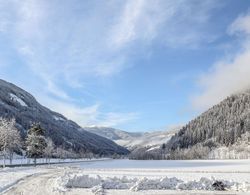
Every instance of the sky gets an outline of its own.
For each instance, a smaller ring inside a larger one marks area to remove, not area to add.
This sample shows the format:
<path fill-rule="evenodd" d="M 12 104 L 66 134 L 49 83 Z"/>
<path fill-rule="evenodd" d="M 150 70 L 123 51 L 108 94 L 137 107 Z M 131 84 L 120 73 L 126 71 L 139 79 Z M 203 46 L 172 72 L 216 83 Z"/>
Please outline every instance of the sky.
<path fill-rule="evenodd" d="M 122 129 L 128 131 L 147 131 L 168 129 L 177 125 L 183 125 L 207 109 L 221 101 L 228 96 L 246 89 L 250 87 L 250 1 L 242 0 L 147 0 L 109 0 L 105 1 L 97 0 L 0 0 L 0 78 L 13 83 L 28 91 L 42 104 L 53 110 L 61 113 L 83 126 L 107 126 Z"/>

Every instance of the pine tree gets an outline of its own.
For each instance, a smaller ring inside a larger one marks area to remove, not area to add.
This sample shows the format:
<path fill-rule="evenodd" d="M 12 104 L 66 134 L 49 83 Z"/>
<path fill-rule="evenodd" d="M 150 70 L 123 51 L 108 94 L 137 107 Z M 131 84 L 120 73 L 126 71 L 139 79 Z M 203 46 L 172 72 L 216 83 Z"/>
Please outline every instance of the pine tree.
<path fill-rule="evenodd" d="M 34 163 L 36 166 L 36 162 L 37 158 L 40 158 L 44 156 L 44 151 L 47 145 L 46 140 L 44 135 L 45 133 L 43 129 L 41 128 L 40 124 L 34 124 L 28 131 L 28 135 L 26 139 L 27 153 L 28 157 L 33 158 L 34 158 Z"/>

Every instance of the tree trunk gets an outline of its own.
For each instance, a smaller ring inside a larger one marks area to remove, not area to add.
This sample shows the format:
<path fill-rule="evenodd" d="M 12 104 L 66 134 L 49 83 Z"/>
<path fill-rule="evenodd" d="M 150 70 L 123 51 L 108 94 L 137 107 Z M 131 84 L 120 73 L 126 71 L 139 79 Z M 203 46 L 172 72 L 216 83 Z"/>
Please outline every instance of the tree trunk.
<path fill-rule="evenodd" d="M 9 157 L 10 165 L 12 165 L 13 155 L 13 153 L 11 152 Z"/>
<path fill-rule="evenodd" d="M 6 150 L 4 146 L 3 153 L 3 168 L 5 168 L 6 162 L 5 163 L 6 158 L 5 160 L 6 156 Z"/>

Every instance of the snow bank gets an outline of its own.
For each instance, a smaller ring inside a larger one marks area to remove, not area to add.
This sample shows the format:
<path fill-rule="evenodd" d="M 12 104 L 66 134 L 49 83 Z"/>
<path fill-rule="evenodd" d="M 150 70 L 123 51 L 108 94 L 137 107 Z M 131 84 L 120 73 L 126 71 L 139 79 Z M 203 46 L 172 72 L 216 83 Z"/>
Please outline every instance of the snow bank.
<path fill-rule="evenodd" d="M 154 179 L 149 179 L 145 177 L 143 178 L 128 178 L 124 176 L 120 178 L 118 177 L 102 177 L 98 175 L 96 176 L 92 176 L 76 173 L 67 173 L 59 180 L 60 184 L 58 185 L 64 187 L 65 191 L 68 188 L 92 188 L 92 192 L 97 194 L 101 192 L 105 189 L 130 189 L 131 191 L 150 190 L 207 190 L 211 191 L 216 190 L 213 184 L 220 182 L 225 186 L 225 190 L 233 191 L 237 191 L 250 192 L 250 183 L 245 182 L 241 183 L 225 180 L 217 180 L 214 178 L 209 178 L 203 177 L 198 180 L 188 181 L 184 181 L 175 177 L 166 177 Z"/>

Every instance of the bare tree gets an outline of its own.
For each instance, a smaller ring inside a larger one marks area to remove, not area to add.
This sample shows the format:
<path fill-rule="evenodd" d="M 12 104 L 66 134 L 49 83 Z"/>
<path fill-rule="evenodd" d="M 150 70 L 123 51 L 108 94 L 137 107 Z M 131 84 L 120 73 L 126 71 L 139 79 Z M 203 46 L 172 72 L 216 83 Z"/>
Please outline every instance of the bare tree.
<path fill-rule="evenodd" d="M 19 132 L 15 126 L 15 120 L 13 119 L 9 120 L 2 118 L 0 118 L 0 148 L 3 154 L 3 167 L 5 167 L 5 162 L 7 157 L 9 157 L 10 163 L 11 165 L 12 163 L 12 161 L 15 150 L 17 150 L 20 148 L 21 144 L 21 138 Z"/>
<path fill-rule="evenodd" d="M 44 150 L 44 155 L 46 159 L 46 163 L 50 163 L 50 158 L 52 157 L 55 150 L 55 146 L 52 140 L 53 139 L 47 138 L 46 141 L 47 145 L 45 149 Z"/>

